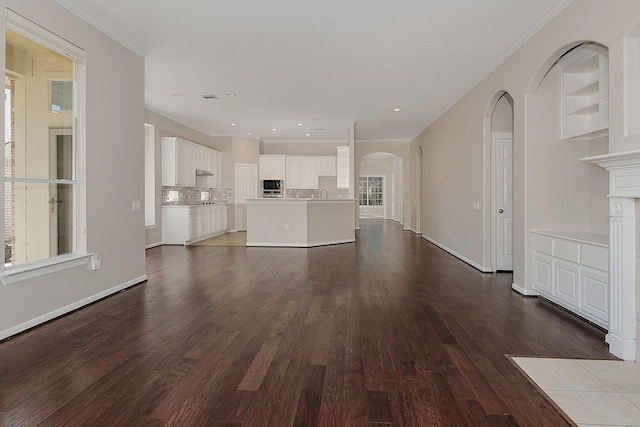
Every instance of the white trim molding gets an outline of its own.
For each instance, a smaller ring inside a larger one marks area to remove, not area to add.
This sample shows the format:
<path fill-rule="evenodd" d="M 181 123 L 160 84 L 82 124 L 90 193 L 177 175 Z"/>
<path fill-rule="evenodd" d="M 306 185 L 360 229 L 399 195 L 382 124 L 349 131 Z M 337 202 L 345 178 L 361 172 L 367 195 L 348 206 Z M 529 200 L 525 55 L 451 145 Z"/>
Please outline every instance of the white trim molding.
<path fill-rule="evenodd" d="M 515 291 L 524 296 L 529 297 L 539 297 L 540 295 L 541 294 L 537 291 L 532 289 L 527 289 L 522 286 L 512 283 L 511 289 Z"/>

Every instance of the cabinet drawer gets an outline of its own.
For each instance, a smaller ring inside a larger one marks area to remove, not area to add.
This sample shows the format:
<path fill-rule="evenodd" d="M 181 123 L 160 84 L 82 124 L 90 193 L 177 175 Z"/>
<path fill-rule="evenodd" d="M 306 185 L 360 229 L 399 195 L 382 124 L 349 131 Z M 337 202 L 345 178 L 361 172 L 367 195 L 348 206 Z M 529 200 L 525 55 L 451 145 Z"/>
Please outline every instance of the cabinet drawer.
<path fill-rule="evenodd" d="M 533 240 L 532 242 L 533 250 L 537 252 L 542 253 L 549 255 L 553 255 L 553 238 L 546 236 L 537 234 L 533 234 Z"/>
<path fill-rule="evenodd" d="M 569 261 L 576 263 L 580 263 L 580 244 L 576 242 L 560 239 L 553 239 L 553 256 Z"/>
<path fill-rule="evenodd" d="M 608 248 L 598 246 L 588 245 L 583 244 L 582 247 L 581 260 L 581 264 L 600 270 L 604 271 L 608 271 Z"/>

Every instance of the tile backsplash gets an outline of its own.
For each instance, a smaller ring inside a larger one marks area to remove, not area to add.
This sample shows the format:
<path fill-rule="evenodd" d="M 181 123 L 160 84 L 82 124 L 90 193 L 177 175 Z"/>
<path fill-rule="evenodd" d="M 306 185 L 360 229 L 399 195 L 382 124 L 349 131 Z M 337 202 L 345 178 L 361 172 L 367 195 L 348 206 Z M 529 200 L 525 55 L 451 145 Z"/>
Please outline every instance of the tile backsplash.
<path fill-rule="evenodd" d="M 162 205 L 192 205 L 199 204 L 206 198 L 207 192 L 209 197 L 209 201 L 214 201 L 218 203 L 226 203 L 232 200 L 232 191 L 230 186 L 226 186 L 215 188 L 183 187 L 174 187 L 162 186 Z"/>

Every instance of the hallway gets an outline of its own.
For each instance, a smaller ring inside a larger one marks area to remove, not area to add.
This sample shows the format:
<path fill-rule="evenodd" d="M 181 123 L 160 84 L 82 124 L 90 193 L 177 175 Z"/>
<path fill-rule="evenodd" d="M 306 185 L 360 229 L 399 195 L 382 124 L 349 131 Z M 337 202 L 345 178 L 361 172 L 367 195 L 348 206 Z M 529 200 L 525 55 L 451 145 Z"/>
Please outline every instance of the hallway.
<path fill-rule="evenodd" d="M 569 425 L 504 354 L 543 357 L 613 359 L 603 341 L 604 332 L 542 300 L 523 297 L 511 290 L 511 274 L 483 274 L 391 221 L 361 220 L 356 243 L 307 249 L 206 246 L 187 247 L 165 246 L 147 250 L 148 281 L 32 330 L 0 343 L 0 425 L 77 425 L 169 425 L 284 426 L 291 425 L 356 426 L 373 424 L 400 426 L 461 425 Z"/>

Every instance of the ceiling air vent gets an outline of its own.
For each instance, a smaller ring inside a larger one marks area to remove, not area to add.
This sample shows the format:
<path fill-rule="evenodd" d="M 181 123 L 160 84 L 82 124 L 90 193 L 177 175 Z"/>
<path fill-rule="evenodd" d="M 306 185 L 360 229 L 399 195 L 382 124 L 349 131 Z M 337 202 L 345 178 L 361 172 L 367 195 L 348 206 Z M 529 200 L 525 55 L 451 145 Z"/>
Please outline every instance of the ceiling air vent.
<path fill-rule="evenodd" d="M 323 131 L 326 129 L 322 128 L 316 128 L 313 130 L 318 131 Z"/>
<path fill-rule="evenodd" d="M 212 94 L 205 94 L 201 95 L 204 99 L 218 99 L 218 97 Z"/>

